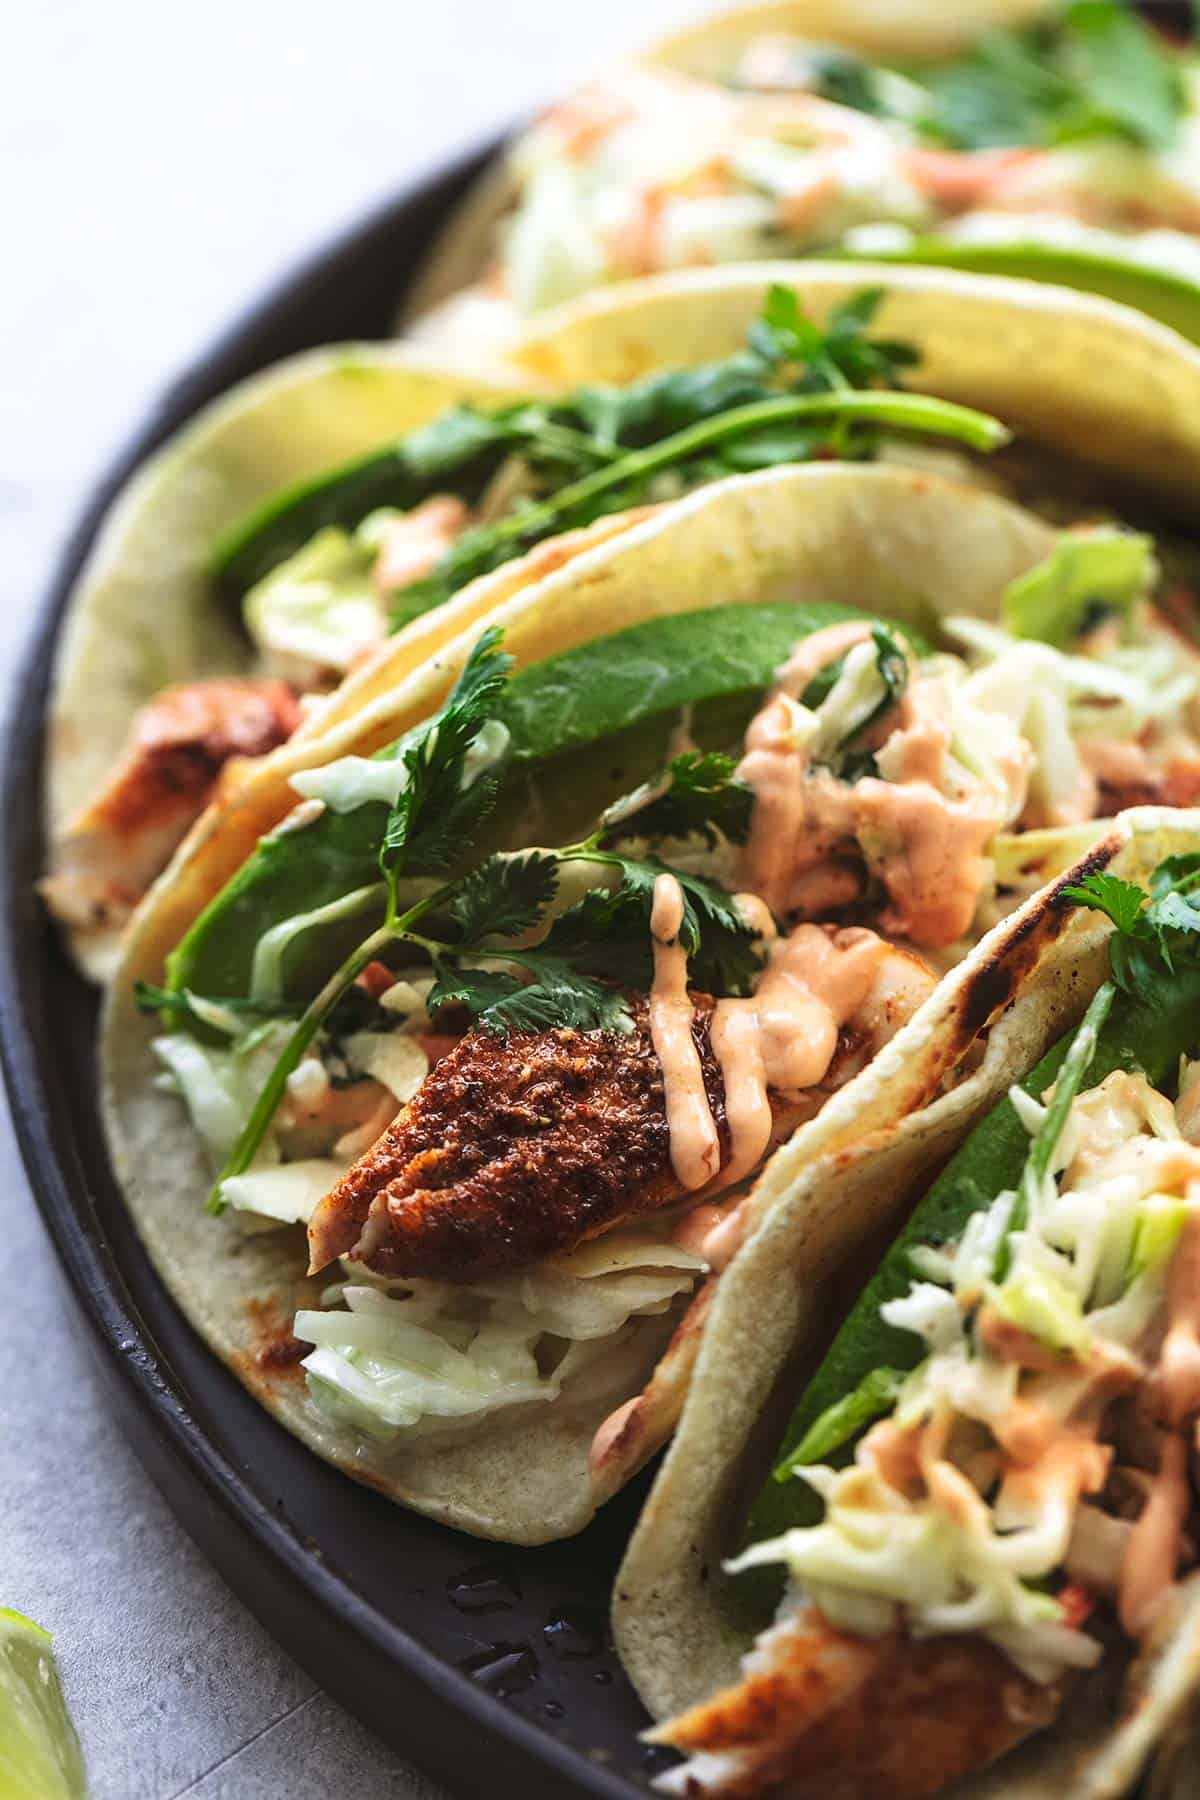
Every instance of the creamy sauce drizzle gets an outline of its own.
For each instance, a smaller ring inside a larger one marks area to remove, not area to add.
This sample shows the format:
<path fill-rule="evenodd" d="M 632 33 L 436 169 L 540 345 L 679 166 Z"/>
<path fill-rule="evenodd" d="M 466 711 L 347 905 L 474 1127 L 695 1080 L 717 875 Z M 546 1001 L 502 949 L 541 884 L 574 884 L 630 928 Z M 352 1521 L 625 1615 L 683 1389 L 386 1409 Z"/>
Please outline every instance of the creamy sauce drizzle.
<path fill-rule="evenodd" d="M 690 1191 L 704 1186 L 717 1175 L 720 1163 L 720 1140 L 706 1092 L 700 1056 L 693 1037 L 694 1011 L 687 987 L 687 954 L 679 939 L 684 913 L 683 893 L 677 877 L 665 872 L 656 878 L 651 919 L 655 973 L 648 1002 L 652 1042 L 662 1069 L 672 1168 L 682 1185 Z"/>
<path fill-rule="evenodd" d="M 804 925 L 772 947 L 769 960 L 752 997 L 719 1001 L 713 1017 L 712 1042 L 725 1087 L 727 1120 L 731 1139 L 731 1158 L 726 1174 L 730 1181 L 740 1180 L 757 1165 L 769 1144 L 772 1120 L 767 1087 L 799 1094 L 822 1080 L 833 1062 L 841 1026 L 862 1007 L 889 946 L 871 931 L 842 931 L 832 938 L 817 925 Z"/>
<path fill-rule="evenodd" d="M 771 1144 L 773 1118 L 768 1089 L 796 1097 L 824 1080 L 837 1053 L 841 1029 L 855 1014 L 864 1013 L 864 1027 L 880 1041 L 890 1036 L 932 989 L 935 981 L 916 957 L 904 955 L 895 981 L 880 980 L 885 962 L 900 955 L 872 931 L 854 928 L 833 932 L 806 924 L 779 941 L 770 912 L 756 894 L 734 896 L 743 917 L 769 944 L 767 964 L 751 997 L 719 1001 L 714 1010 L 710 1041 L 722 1076 L 730 1153 L 722 1170 L 720 1143 L 693 1034 L 694 1009 L 687 989 L 687 956 L 679 940 L 684 903 L 678 878 L 665 872 L 656 879 L 651 917 L 655 977 L 650 994 L 651 1038 L 663 1072 L 672 1167 L 684 1188 L 694 1192 L 721 1174 L 722 1184 L 733 1188 L 753 1173 Z M 748 1219 L 749 1192 L 732 1205 L 699 1204 L 688 1211 L 673 1234 L 674 1242 L 702 1257 L 714 1273 L 721 1273 L 739 1249 Z M 593 1474 L 601 1466 L 637 1404 L 636 1398 L 616 1410 L 599 1426 L 589 1454 Z"/>
<path fill-rule="evenodd" d="M 891 900 L 884 925 L 929 946 L 954 942 L 968 930 L 992 869 L 986 850 L 1008 816 L 1006 796 L 946 772 L 951 743 L 943 685 L 937 677 L 913 677 L 879 756 L 880 774 L 849 783 L 810 763 L 808 751 L 796 745 L 792 705 L 819 671 L 869 636 L 871 627 L 863 622 L 834 626 L 805 639 L 778 672 L 776 686 L 748 728 L 738 775 L 755 793 L 755 805 L 743 858 L 742 879 L 780 915 L 827 910 L 859 897 L 863 884 L 863 844 L 871 844 L 871 865 Z M 1014 793 L 1024 793 L 1033 761 L 1027 744 L 1005 776 Z M 942 790 L 949 785 L 962 790 L 956 795 Z"/>

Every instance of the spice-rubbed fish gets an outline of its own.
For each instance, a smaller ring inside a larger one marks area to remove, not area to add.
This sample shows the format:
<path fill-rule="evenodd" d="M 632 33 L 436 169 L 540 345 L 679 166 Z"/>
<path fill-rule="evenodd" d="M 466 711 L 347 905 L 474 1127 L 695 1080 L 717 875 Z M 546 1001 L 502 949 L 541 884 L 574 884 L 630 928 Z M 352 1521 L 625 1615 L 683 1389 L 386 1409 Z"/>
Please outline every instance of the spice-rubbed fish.
<path fill-rule="evenodd" d="M 543 1258 L 617 1225 L 700 1196 L 676 1172 L 668 1110 L 671 1083 L 656 1048 L 650 997 L 628 1002 L 632 1029 L 583 1032 L 566 1028 L 499 1038 L 480 1028 L 470 1032 L 437 1064 L 399 1118 L 321 1202 L 308 1228 L 313 1270 L 347 1254 L 382 1275 L 462 1280 Z M 725 1002 L 690 994 L 690 1035 L 718 1142 L 718 1167 L 702 1188 L 718 1189 L 734 1170 L 730 1099 L 738 1102 L 713 1042 L 733 1009 L 780 1031 L 791 1023 L 818 1078 L 799 1088 L 764 1087 L 770 1110 L 769 1134 L 754 1161 L 806 1119 L 898 1030 L 935 985 L 920 960 L 864 930 L 803 927 L 777 948 L 774 969 L 791 964 L 790 995 L 769 970 L 753 1000 Z"/>
<path fill-rule="evenodd" d="M 214 793 L 222 772 L 231 759 L 263 756 L 288 739 L 300 723 L 300 704 L 282 680 L 228 677 L 167 688 L 137 714 L 123 756 L 100 792 L 71 820 L 56 873 L 42 885 L 56 914 L 85 929 L 127 918 Z"/>
<path fill-rule="evenodd" d="M 701 1703 L 652 1736 L 698 1759 L 659 1781 L 660 1788 L 683 1795 L 719 1794 L 722 1800 L 744 1800 L 781 1790 L 799 1800 L 859 1800 L 870 1794 L 888 1800 L 922 1800 L 942 1792 L 960 1776 L 991 1761 L 1055 1718 L 1062 1686 L 1041 1687 L 1009 1664 L 1000 1652 L 981 1640 L 960 1636 L 912 1642 L 896 1633 L 873 1639 L 840 1632 L 809 1605 L 780 1624 L 759 1646 L 754 1669 L 743 1682 Z"/>

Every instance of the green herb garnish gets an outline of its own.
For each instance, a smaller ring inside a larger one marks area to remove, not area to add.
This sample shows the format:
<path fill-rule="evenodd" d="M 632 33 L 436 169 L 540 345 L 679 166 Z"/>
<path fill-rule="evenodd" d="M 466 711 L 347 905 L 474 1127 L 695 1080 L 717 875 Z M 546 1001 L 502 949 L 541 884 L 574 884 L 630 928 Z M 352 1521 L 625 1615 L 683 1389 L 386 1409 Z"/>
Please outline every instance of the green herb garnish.
<path fill-rule="evenodd" d="M 429 576 L 404 588 L 394 597 L 393 629 L 446 601 L 468 581 L 516 557 L 551 535 L 586 525 L 601 517 L 715 478 L 833 454 L 850 461 L 872 455 L 885 428 L 931 434 L 983 450 L 998 448 L 1009 436 L 996 419 L 949 403 L 894 391 L 919 357 L 911 345 L 868 336 L 882 291 L 866 289 L 832 312 L 823 329 L 805 315 L 793 290 L 775 285 L 742 348 L 720 362 L 658 374 L 625 386 L 591 384 L 560 399 L 526 399 L 490 411 L 463 404 L 389 445 L 275 494 L 221 536 L 210 561 L 213 577 L 232 598 L 239 598 L 329 525 L 351 530 L 378 507 L 410 508 L 433 494 L 451 492 L 476 505 L 502 468 L 519 465 L 522 498 L 514 510 L 462 533 Z"/>
<path fill-rule="evenodd" d="M 1164 968 L 1172 974 L 1181 960 L 1195 960 L 1200 951 L 1200 853 L 1167 858 L 1151 875 L 1149 896 L 1139 886 L 1109 874 L 1091 875 L 1081 885 L 1066 890 L 1066 897 L 1081 905 L 1104 913 L 1116 927 L 1109 950 L 1113 982 L 1132 997 L 1157 990 L 1154 982 Z"/>
<path fill-rule="evenodd" d="M 493 804 L 499 781 L 492 762 L 471 773 L 470 757 L 495 719 L 511 660 L 499 650 L 499 632 L 489 629 L 477 642 L 443 710 L 414 735 L 402 758 L 408 779 L 386 818 L 379 858 L 387 892 L 385 922 L 349 954 L 301 1014 L 209 1199 L 210 1210 L 222 1210 L 222 1182 L 251 1166 L 294 1070 L 369 963 L 404 946 L 429 959 L 436 979 L 426 1003 L 432 1014 L 452 1006 L 497 1036 L 520 1030 L 627 1028 L 629 1021 L 623 990 L 646 985 L 650 970 L 649 925 L 655 882 L 666 866 L 655 858 L 633 858 L 612 847 L 616 829 L 609 812 L 586 837 L 561 849 L 496 855 L 401 910 L 400 879 L 413 868 L 437 872 L 460 859 Z M 621 824 L 625 835 L 656 835 L 663 822 L 712 838 L 722 830 L 745 831 L 751 796 L 735 779 L 730 758 L 684 756 L 677 758 L 641 812 L 634 795 Z M 757 937 L 722 888 L 693 874 L 676 873 L 685 899 L 681 936 L 695 981 L 725 993 L 745 993 L 758 968 Z M 608 880 L 552 920 L 548 917 L 567 864 L 598 865 Z M 541 932 L 540 941 L 527 946 L 518 940 Z"/>
<path fill-rule="evenodd" d="M 891 104 L 886 78 L 862 60 L 843 54 L 819 59 L 815 65 L 815 90 L 827 99 L 876 116 L 902 117 L 929 142 L 964 151 L 1011 147 L 1048 147 L 1094 137 L 1116 137 L 1151 150 L 1168 150 L 1176 140 L 1187 101 L 1179 59 L 1151 26 L 1118 0 L 1073 0 L 1054 19 L 1019 30 L 995 30 L 985 33 L 967 53 L 941 62 L 897 69 L 919 91 Z"/>

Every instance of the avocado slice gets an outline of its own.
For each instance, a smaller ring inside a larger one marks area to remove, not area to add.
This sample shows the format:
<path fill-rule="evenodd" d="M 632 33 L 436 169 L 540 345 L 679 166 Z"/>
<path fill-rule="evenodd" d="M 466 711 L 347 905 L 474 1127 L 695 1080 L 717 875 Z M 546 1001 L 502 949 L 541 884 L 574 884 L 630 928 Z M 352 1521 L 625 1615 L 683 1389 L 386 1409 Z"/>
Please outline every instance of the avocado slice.
<path fill-rule="evenodd" d="M 273 493 L 224 532 L 213 547 L 208 569 L 221 597 L 231 605 L 239 602 L 257 583 L 311 541 L 319 531 L 334 525 L 350 532 L 375 510 L 386 507 L 408 510 L 435 494 L 451 493 L 473 505 L 507 454 L 507 437 L 498 420 L 493 430 L 481 415 L 481 431 L 473 439 L 462 433 L 461 460 L 449 461 L 420 455 L 421 433 L 413 433 L 379 449 L 316 474 Z"/>
<path fill-rule="evenodd" d="M 648 621 L 536 664 L 511 678 L 498 713 L 511 732 L 510 755 L 497 806 L 470 860 L 500 849 L 568 842 L 589 829 L 604 807 L 662 769 L 675 751 L 671 738 L 682 729 L 699 748 L 738 750 L 746 727 L 777 670 L 800 639 L 830 624 L 873 614 L 833 604 L 780 603 L 709 608 Z M 380 879 L 377 859 L 388 808 L 373 801 L 346 814 L 327 811 L 303 829 L 280 828 L 262 839 L 252 856 L 199 916 L 168 961 L 168 986 L 213 996 L 237 997 L 248 992 L 254 948 L 263 933 L 283 920 L 312 911 Z M 307 932 L 283 970 L 288 997 L 310 998 L 349 948 L 373 927 L 370 915 L 359 912 L 352 920 Z M 401 756 L 412 740 L 411 733 L 378 753 L 380 759 Z M 908 632 L 917 653 L 926 646 Z"/>
<path fill-rule="evenodd" d="M 1200 284 L 1164 269 L 1153 268 L 1100 251 L 1055 246 L 1041 241 L 1014 239 L 1011 243 L 967 244 L 931 237 L 917 239 L 904 248 L 889 252 L 836 252 L 840 260 L 941 267 L 966 272 L 1014 277 L 1058 285 L 1123 303 L 1171 328 L 1192 342 L 1200 345 Z"/>

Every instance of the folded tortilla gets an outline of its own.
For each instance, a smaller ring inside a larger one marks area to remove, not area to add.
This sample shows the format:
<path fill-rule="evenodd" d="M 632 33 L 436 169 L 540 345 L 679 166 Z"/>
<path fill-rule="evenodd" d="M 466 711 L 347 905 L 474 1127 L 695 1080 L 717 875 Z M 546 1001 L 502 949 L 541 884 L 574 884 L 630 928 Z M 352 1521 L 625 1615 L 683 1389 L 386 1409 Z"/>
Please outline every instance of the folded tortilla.
<path fill-rule="evenodd" d="M 371 449 L 462 401 L 501 404 L 531 381 L 441 367 L 409 346 L 345 345 L 300 354 L 244 382 L 207 407 L 136 474 L 111 508 L 73 590 L 55 662 L 48 718 L 46 821 L 54 874 L 71 867 L 70 823 L 113 769 L 138 709 L 171 684 L 252 671 L 253 646 L 239 618 L 216 596 L 207 561 L 220 532 L 277 489 Z M 72 948 L 89 971 L 102 977 L 115 951 L 114 932 L 105 926 L 71 933 Z"/>
<path fill-rule="evenodd" d="M 827 1334 L 830 1284 L 852 1272 L 863 1275 L 862 1256 L 904 1218 L 963 1133 L 957 1121 L 969 1083 L 930 1105 L 913 1105 L 905 1067 L 888 1050 L 875 1062 L 871 1100 L 860 1108 L 856 1138 L 810 1143 L 804 1159 L 782 1151 L 760 1184 L 760 1227 L 718 1288 L 680 1425 L 628 1548 L 614 1588 L 614 1629 L 624 1666 L 655 1719 L 672 1716 L 737 1679 L 741 1659 L 767 1623 L 723 1568 L 798 1392 L 819 1361 Z M 959 1800 L 1053 1800 L 1067 1792 L 1081 1800 L 1118 1800 L 1152 1762 L 1156 1793 L 1191 1792 L 1194 1746 L 1188 1730 L 1200 1690 L 1200 1575 L 1182 1582 L 1176 1604 L 1141 1655 L 1110 1652 L 1098 1670 L 1080 1675 L 1058 1722 L 952 1791 Z M 1108 970 L 1108 924 L 1095 913 L 1074 913 L 1001 1017 L 978 1041 L 987 1046 L 973 1082 L 995 1081 L 996 1097 L 1022 1078 L 1078 1019 Z M 1109 867 L 1141 883 L 1161 860 L 1200 848 L 1200 812 L 1144 808 L 1127 813 L 1115 824 Z M 943 1003 L 960 970 L 942 988 Z"/>
<path fill-rule="evenodd" d="M 1144 494 L 1191 524 L 1200 480 L 1200 352 L 1167 328 L 1111 301 L 1026 281 L 870 264 L 849 269 L 811 262 L 733 266 L 654 277 L 579 300 L 531 324 L 509 351 L 509 362 L 552 386 L 569 386 L 583 379 L 625 383 L 666 368 L 691 366 L 731 352 L 759 312 L 772 282 L 795 288 L 818 323 L 865 285 L 884 290 L 875 323 L 880 335 L 915 342 L 923 355 L 912 385 L 942 397 L 996 412 L 1026 443 L 1047 448 Z"/>

